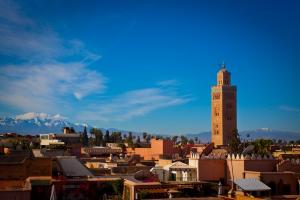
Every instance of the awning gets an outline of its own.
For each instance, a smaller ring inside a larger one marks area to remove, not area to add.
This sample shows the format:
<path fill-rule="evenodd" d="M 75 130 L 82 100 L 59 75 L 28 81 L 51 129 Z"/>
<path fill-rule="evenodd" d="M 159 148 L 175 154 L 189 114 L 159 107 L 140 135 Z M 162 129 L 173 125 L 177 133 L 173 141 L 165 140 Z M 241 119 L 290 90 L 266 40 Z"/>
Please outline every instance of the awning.
<path fill-rule="evenodd" d="M 252 178 L 247 178 L 249 179 L 238 179 L 233 182 L 244 191 L 267 191 L 272 189 L 266 185 L 262 182 L 256 179 Z"/>

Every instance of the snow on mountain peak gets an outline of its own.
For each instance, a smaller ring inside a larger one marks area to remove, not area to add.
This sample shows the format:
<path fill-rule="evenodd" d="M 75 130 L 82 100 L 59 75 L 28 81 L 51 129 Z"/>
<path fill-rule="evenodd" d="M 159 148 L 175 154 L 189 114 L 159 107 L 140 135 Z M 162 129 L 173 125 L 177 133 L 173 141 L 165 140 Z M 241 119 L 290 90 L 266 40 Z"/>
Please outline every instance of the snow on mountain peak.
<path fill-rule="evenodd" d="M 48 114 L 44 113 L 39 113 L 29 112 L 21 115 L 17 115 L 16 118 L 16 119 L 23 120 L 40 119 L 45 120 L 45 119 L 62 120 L 67 118 L 60 115 L 61 114 L 52 115 L 52 116 Z"/>
<path fill-rule="evenodd" d="M 81 125 L 76 125 L 68 121 L 66 117 L 64 117 L 59 114 L 52 115 L 44 113 L 38 113 L 30 112 L 20 115 L 18 115 L 14 118 L 10 117 L 6 117 L 2 119 L 0 119 L 0 133 L 3 132 L 11 132 L 31 134 L 52 133 L 61 133 L 62 128 L 68 126 L 68 127 L 72 127 L 77 131 L 82 131 L 84 127 Z"/>

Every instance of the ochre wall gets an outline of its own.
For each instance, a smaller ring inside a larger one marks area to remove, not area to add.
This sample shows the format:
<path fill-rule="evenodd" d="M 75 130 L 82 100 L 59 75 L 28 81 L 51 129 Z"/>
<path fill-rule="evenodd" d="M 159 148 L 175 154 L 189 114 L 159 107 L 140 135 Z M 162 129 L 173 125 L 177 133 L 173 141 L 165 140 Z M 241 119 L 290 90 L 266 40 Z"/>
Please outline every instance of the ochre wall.
<path fill-rule="evenodd" d="M 222 178 L 226 178 L 226 160 L 222 159 L 200 159 L 199 161 L 198 180 L 209 181 L 218 181 Z"/>
<path fill-rule="evenodd" d="M 297 194 L 297 179 L 294 173 L 290 172 L 256 172 L 246 171 L 245 174 L 245 178 L 255 178 L 262 181 L 263 182 L 270 187 L 271 187 L 270 183 L 273 182 L 278 186 L 278 185 L 281 180 L 283 184 L 291 185 L 290 186 L 291 189 L 290 194 Z M 276 191 L 276 192 L 280 192 L 280 190 L 277 186 Z"/>
<path fill-rule="evenodd" d="M 251 160 L 235 159 L 231 161 L 229 158 L 227 161 L 227 176 L 228 180 L 232 180 L 232 171 L 233 171 L 234 179 L 237 179 L 244 178 L 244 171 L 249 171 L 266 172 L 270 172 L 275 171 L 277 161 L 275 160 Z M 232 167 L 230 166 L 233 166 L 233 170 Z"/>
<path fill-rule="evenodd" d="M 179 153 L 179 148 L 174 147 L 173 143 L 171 140 L 151 139 L 151 147 L 149 148 L 126 148 L 127 153 L 130 154 L 135 154 L 139 155 L 145 159 L 143 160 L 157 160 L 159 159 L 161 155 L 167 156 L 171 156 L 175 154 L 175 153 Z"/>

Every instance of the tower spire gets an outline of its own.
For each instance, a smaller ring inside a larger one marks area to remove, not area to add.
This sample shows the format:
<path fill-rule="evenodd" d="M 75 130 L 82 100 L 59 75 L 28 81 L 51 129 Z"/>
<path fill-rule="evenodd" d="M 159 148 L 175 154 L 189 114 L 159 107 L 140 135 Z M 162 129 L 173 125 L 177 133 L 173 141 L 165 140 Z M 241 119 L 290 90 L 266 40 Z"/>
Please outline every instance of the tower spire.
<path fill-rule="evenodd" d="M 225 69 L 226 68 L 225 61 L 223 61 L 221 65 L 221 69 Z"/>

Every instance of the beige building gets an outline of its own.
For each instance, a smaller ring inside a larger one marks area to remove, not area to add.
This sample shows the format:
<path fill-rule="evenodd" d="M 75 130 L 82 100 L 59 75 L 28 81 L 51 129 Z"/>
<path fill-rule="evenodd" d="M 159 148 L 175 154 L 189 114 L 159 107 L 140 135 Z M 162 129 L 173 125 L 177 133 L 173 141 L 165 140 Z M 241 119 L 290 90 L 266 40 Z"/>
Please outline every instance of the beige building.
<path fill-rule="evenodd" d="M 212 105 L 211 109 L 212 119 L 212 141 L 215 146 L 222 145 L 227 145 L 233 133 L 237 128 L 237 121 L 236 98 L 236 86 L 231 86 L 231 73 L 226 69 L 225 64 L 223 64 L 217 75 L 217 85 L 212 87 L 211 93 Z"/>
<path fill-rule="evenodd" d="M 154 167 L 149 171 L 152 172 L 154 174 L 156 174 L 161 182 L 175 181 L 179 182 L 196 181 L 197 177 L 197 171 L 196 167 L 188 165 L 179 161 L 173 163 L 163 166 L 158 166 Z"/>

